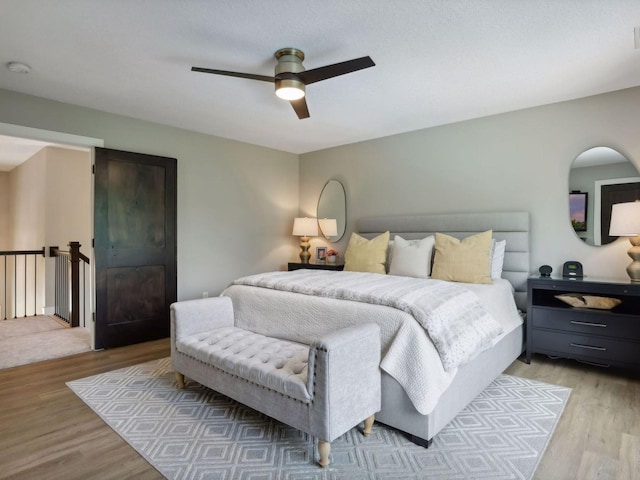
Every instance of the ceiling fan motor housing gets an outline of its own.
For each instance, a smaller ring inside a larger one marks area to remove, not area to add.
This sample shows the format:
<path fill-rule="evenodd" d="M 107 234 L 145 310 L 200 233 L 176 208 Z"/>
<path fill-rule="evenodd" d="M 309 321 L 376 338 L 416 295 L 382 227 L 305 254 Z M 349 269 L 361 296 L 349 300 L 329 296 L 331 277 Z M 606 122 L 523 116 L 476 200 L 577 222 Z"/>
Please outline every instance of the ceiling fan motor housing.
<path fill-rule="evenodd" d="M 279 89 L 290 88 L 299 90 L 305 93 L 305 84 L 297 78 L 296 74 L 305 70 L 302 64 L 304 57 L 304 53 L 300 50 L 293 48 L 286 48 L 276 51 L 275 56 L 278 62 L 275 68 L 275 89 L 277 93 Z"/>

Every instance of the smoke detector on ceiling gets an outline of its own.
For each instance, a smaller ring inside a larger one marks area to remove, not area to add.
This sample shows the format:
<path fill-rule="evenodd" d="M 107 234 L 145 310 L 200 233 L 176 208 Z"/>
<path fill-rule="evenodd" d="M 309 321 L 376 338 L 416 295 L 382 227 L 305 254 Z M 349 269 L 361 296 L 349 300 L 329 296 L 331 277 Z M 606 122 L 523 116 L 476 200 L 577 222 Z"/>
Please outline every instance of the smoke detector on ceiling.
<path fill-rule="evenodd" d="M 20 62 L 13 61 L 7 63 L 6 66 L 11 72 L 16 73 L 26 74 L 30 72 L 31 68 L 30 66 L 24 63 Z"/>

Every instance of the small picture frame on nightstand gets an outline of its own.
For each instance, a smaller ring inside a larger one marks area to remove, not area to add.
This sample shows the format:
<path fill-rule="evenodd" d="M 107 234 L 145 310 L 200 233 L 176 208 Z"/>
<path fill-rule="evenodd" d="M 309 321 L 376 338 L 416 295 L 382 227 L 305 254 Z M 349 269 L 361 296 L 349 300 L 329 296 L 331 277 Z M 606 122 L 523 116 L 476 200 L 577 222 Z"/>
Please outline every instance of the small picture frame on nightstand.
<path fill-rule="evenodd" d="M 316 255 L 315 259 L 316 263 L 325 263 L 326 259 L 327 247 L 316 247 Z"/>

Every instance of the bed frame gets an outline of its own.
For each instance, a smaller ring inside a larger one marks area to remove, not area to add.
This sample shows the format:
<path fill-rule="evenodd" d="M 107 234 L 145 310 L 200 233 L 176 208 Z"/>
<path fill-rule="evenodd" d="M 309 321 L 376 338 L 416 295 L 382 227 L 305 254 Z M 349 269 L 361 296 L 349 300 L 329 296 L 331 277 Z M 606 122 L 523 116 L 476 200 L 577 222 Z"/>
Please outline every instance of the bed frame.
<path fill-rule="evenodd" d="M 428 447 L 433 438 L 463 409 L 512 363 L 523 352 L 524 326 L 511 331 L 492 348 L 483 352 L 471 362 L 459 369 L 453 382 L 441 397 L 433 411 L 428 416 L 417 412 L 401 386 L 388 374 L 382 372 L 382 411 L 376 415 L 376 420 L 405 432 L 413 442 Z M 495 240 L 506 240 L 505 260 L 502 277 L 510 281 L 514 288 L 516 304 L 520 310 L 526 311 L 526 285 L 529 274 L 529 212 L 489 212 L 476 213 L 365 217 L 357 222 L 359 234 L 367 238 L 372 238 L 387 231 L 391 232 L 391 240 L 396 233 L 406 239 L 417 239 L 440 232 L 462 239 L 470 235 L 492 229 Z"/>

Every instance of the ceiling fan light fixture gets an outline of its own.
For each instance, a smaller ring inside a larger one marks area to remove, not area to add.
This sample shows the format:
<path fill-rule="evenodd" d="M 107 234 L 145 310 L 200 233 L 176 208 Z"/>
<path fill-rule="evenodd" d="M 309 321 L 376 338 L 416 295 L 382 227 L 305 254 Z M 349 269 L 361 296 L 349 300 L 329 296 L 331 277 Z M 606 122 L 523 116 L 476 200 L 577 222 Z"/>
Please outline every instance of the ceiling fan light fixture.
<path fill-rule="evenodd" d="M 309 110 L 307 105 L 305 89 L 307 85 L 375 66 L 373 60 L 367 56 L 333 64 L 306 71 L 302 63 L 305 57 L 303 52 L 295 48 L 282 48 L 274 53 L 277 62 L 274 76 L 262 75 L 213 69 L 193 66 L 191 71 L 228 76 L 274 83 L 276 95 L 280 98 L 289 101 L 299 119 L 305 119 L 310 117 Z"/>
<path fill-rule="evenodd" d="M 277 96 L 282 99 L 290 101 L 295 100 L 299 100 L 305 96 L 305 85 L 301 81 L 294 79 L 283 79 L 275 81 L 275 91 Z"/>

